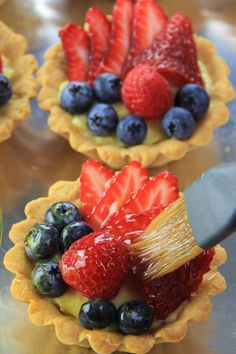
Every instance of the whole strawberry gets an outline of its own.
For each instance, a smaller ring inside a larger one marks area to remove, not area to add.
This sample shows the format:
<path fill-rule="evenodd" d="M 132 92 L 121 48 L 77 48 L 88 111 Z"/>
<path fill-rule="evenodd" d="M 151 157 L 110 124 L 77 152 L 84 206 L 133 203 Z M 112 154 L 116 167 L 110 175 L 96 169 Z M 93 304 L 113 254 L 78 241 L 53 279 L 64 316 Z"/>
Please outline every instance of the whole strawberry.
<path fill-rule="evenodd" d="M 98 232 L 89 235 L 73 243 L 69 250 L 63 255 L 59 265 L 64 281 L 72 287 L 78 290 L 83 295 L 90 299 L 98 298 L 108 300 L 114 298 L 117 294 L 125 277 L 129 273 L 130 268 L 128 251 L 124 243 L 115 238 L 114 236 L 106 234 L 103 232 Z"/>
<path fill-rule="evenodd" d="M 162 75 L 158 73 L 157 69 L 153 66 L 143 64 L 136 67 L 126 76 L 122 89 L 122 98 L 125 105 L 126 105 L 130 112 L 144 119 L 150 119 L 161 118 L 166 111 L 172 106 L 173 99 L 173 95 L 170 86 L 168 82 Z"/>

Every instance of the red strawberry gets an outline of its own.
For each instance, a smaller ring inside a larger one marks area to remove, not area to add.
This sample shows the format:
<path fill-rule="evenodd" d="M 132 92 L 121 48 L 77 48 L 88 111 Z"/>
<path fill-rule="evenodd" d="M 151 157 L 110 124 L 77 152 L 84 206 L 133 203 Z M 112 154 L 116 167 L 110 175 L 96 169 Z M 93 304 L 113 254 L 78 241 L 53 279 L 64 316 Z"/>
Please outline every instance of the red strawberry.
<path fill-rule="evenodd" d="M 139 214 L 126 214 L 123 208 L 116 214 L 110 218 L 108 222 L 104 227 L 104 231 L 115 234 L 117 238 L 121 240 L 128 245 L 137 241 L 139 237 L 148 226 L 155 217 L 169 205 L 166 204 Z"/>
<path fill-rule="evenodd" d="M 81 211 L 86 220 L 91 213 L 93 209 L 97 204 L 101 198 L 105 190 L 108 181 L 113 177 L 114 173 L 109 169 L 98 162 L 91 159 L 88 159 L 84 164 L 82 168 L 80 179 L 81 186 L 80 187 L 80 199 L 82 203 Z"/>
<path fill-rule="evenodd" d="M 63 48 L 68 62 L 69 68 L 69 81 L 86 81 L 87 77 L 89 61 L 90 46 L 89 37 L 87 33 L 81 28 L 74 24 L 70 23 L 59 31 L 59 35 L 62 41 Z"/>
<path fill-rule="evenodd" d="M 184 84 L 193 82 L 194 83 L 203 84 L 197 62 L 197 51 L 193 36 L 193 30 L 190 18 L 182 14 L 178 13 L 171 17 L 170 19 L 158 34 L 151 47 L 145 50 L 134 58 L 132 65 L 135 66 L 141 63 L 155 65 L 160 73 L 166 77 L 173 85 L 180 86 Z"/>
<path fill-rule="evenodd" d="M 100 201 L 95 208 L 90 218 L 89 217 L 89 222 L 95 230 L 100 228 L 106 222 L 107 218 L 117 211 L 120 207 L 121 208 L 131 195 L 145 184 L 148 178 L 146 169 L 142 168 L 140 162 L 132 161 L 126 165 L 119 173 L 115 175 Z"/>
<path fill-rule="evenodd" d="M 216 251 L 213 249 L 208 251 L 204 252 L 193 260 L 182 266 L 175 271 L 162 277 L 151 280 L 143 279 L 142 276 L 138 277 L 139 283 L 139 287 L 144 290 L 144 295 L 148 303 L 154 307 L 157 319 L 165 319 L 170 314 L 177 309 L 182 302 L 188 299 L 193 292 L 197 291 L 203 279 L 203 275 L 209 271 L 211 262 Z"/>
<path fill-rule="evenodd" d="M 153 215 L 154 217 L 158 215 L 158 211 L 160 211 L 171 203 L 175 201 L 179 196 L 178 185 L 178 181 L 176 177 L 168 171 L 164 170 L 158 175 L 151 179 L 130 198 L 118 212 L 113 215 L 109 218 L 104 226 L 104 229 L 110 229 L 115 230 L 113 228 L 115 224 L 122 224 L 123 220 L 131 217 L 133 221 L 134 217 L 135 218 L 140 220 L 144 220 L 144 228 L 141 227 L 141 221 L 139 226 L 143 231 L 146 227 L 146 223 L 145 220 Z M 143 212 L 144 214 L 143 218 L 140 216 Z"/>
<path fill-rule="evenodd" d="M 120 288 L 125 277 L 129 273 L 130 268 L 128 251 L 124 243 L 112 236 L 109 236 L 101 232 L 99 232 L 87 236 L 73 243 L 69 250 L 62 256 L 60 263 L 60 268 L 64 281 L 75 289 L 79 290 L 81 294 L 91 299 L 99 298 L 104 299 L 111 299 L 116 296 Z"/>
<path fill-rule="evenodd" d="M 97 70 L 99 65 L 103 58 L 108 48 L 109 41 L 111 33 L 111 23 L 106 16 L 100 9 L 93 5 L 88 11 L 86 15 L 86 21 L 89 25 L 89 32 L 91 40 L 91 62 L 89 68 L 88 80 L 91 82 L 95 79 Z"/>
<path fill-rule="evenodd" d="M 160 31 L 163 25 L 167 22 L 167 18 L 161 6 L 154 0 L 138 0 L 135 5 L 134 8 L 133 31 L 132 36 L 132 46 L 131 51 L 132 55 L 136 55 L 145 49 L 151 46 L 155 38 Z"/>
<path fill-rule="evenodd" d="M 100 74 L 104 72 L 110 72 L 120 76 L 122 68 L 127 58 L 131 42 L 132 25 L 133 11 L 133 4 L 131 0 L 117 0 L 114 8 L 112 22 L 112 35 L 110 41 L 108 50 L 103 62 L 100 67 L 97 74 Z"/>
<path fill-rule="evenodd" d="M 4 72 L 3 71 L 3 67 L 2 58 L 0 56 L 0 73 Z"/>
<path fill-rule="evenodd" d="M 155 67 L 143 64 L 144 65 L 139 65 L 129 72 L 125 79 L 122 89 L 122 98 L 125 105 L 126 105 L 130 112 L 143 118 L 144 119 L 149 119 L 162 118 L 163 114 L 172 106 L 173 100 L 173 96 L 170 85 L 166 79 L 161 75 L 160 75 Z"/>
<path fill-rule="evenodd" d="M 153 208 L 156 208 L 162 205 L 168 204 L 174 202 L 179 196 L 178 181 L 175 175 L 172 174 L 166 170 L 165 170 L 160 173 L 154 177 L 149 180 L 144 186 L 137 191 L 136 195 L 127 202 L 124 207 L 126 213 L 142 213 L 147 211 Z"/>

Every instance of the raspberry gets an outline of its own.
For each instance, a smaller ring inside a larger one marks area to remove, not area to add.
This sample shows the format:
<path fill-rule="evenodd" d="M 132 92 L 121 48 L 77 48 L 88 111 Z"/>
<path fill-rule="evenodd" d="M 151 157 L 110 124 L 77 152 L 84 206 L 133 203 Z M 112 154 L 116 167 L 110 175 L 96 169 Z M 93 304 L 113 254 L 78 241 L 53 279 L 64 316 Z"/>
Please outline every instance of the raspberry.
<path fill-rule="evenodd" d="M 89 235 L 73 243 L 69 250 L 63 255 L 59 265 L 64 281 L 72 287 L 78 290 L 83 295 L 91 299 L 98 298 L 108 300 L 114 298 L 117 294 L 125 277 L 129 273 L 130 268 L 128 251 L 124 243 L 113 237 L 102 232 L 98 232 Z"/>
<path fill-rule="evenodd" d="M 216 251 L 212 249 L 204 252 L 193 260 L 182 266 L 175 271 L 162 277 L 151 280 L 142 279 L 142 277 L 138 276 L 141 282 L 141 288 L 143 288 L 144 296 L 148 303 L 154 307 L 157 319 L 164 319 L 171 313 L 176 310 L 179 305 L 184 301 L 188 299 L 193 292 L 197 291 L 203 279 L 203 275 L 209 271 L 211 262 Z"/>
<path fill-rule="evenodd" d="M 150 119 L 161 118 L 166 111 L 172 106 L 173 99 L 173 95 L 169 84 L 167 80 L 159 73 L 155 67 L 147 65 L 139 65 L 129 72 L 129 73 L 126 77 L 122 89 L 122 97 L 124 103 L 130 111 L 132 113 L 139 116 L 144 119 Z"/>

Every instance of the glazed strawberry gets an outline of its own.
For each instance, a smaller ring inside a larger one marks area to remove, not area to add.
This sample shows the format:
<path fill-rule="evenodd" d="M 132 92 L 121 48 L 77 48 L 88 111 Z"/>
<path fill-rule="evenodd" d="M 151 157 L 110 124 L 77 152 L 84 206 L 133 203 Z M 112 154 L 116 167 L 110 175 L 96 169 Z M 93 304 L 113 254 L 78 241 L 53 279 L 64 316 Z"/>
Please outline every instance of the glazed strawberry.
<path fill-rule="evenodd" d="M 107 184 L 111 179 L 114 175 L 112 171 L 98 162 L 91 159 L 88 159 L 83 165 L 80 178 L 80 184 L 81 182 L 80 191 L 80 199 L 82 203 L 81 211 L 86 220 L 89 215 L 90 215 L 93 209 L 97 204 L 101 198 L 106 188 Z"/>
<path fill-rule="evenodd" d="M 99 298 L 102 299 L 111 299 L 116 296 L 126 275 L 129 273 L 130 269 L 128 251 L 124 243 L 112 236 L 108 236 L 102 232 L 91 234 L 73 243 L 69 250 L 62 256 L 60 263 L 60 268 L 64 281 L 72 287 L 80 291 L 81 294 L 91 299 Z"/>
<path fill-rule="evenodd" d="M 131 41 L 132 26 L 133 10 L 133 4 L 131 0 L 117 0 L 114 9 L 112 17 L 112 32 L 108 49 L 107 54 L 104 59 L 98 71 L 97 75 L 105 72 L 109 72 L 120 76 L 122 68 L 127 58 L 130 47 Z"/>
<path fill-rule="evenodd" d="M 142 168 L 140 162 L 132 161 L 126 165 L 119 173 L 115 175 L 100 201 L 95 208 L 91 216 L 88 221 L 92 226 L 96 230 L 101 228 L 102 224 L 105 224 L 107 219 L 120 208 L 121 208 L 130 197 L 131 195 L 145 184 L 148 178 L 146 169 Z"/>
<path fill-rule="evenodd" d="M 62 41 L 63 48 L 68 62 L 69 70 L 69 81 L 85 81 L 87 78 L 88 68 L 89 62 L 90 46 L 89 37 L 87 33 L 83 29 L 79 27 L 74 24 L 70 23 L 59 31 L 59 35 Z"/>
<path fill-rule="evenodd" d="M 130 112 L 144 119 L 149 119 L 162 118 L 163 114 L 172 106 L 173 100 L 173 95 L 170 86 L 168 82 L 163 76 L 158 73 L 157 69 L 153 66 L 142 64 L 144 65 L 139 65 L 129 72 L 125 79 L 122 89 L 122 98 L 125 105 L 126 105 Z"/>
<path fill-rule="evenodd" d="M 128 245 L 137 241 L 139 237 L 148 226 L 154 218 L 160 214 L 169 204 L 166 204 L 139 214 L 126 214 L 123 208 L 118 213 L 111 217 L 111 218 L 104 227 L 104 231 L 115 234 L 118 239 L 123 241 L 124 243 Z"/>
<path fill-rule="evenodd" d="M 144 295 L 149 304 L 154 307 L 157 319 L 165 319 L 170 314 L 175 311 L 182 302 L 188 299 L 193 292 L 197 291 L 203 279 L 203 275 L 210 270 L 210 265 L 215 253 L 214 249 L 210 249 L 212 250 L 206 251 L 188 263 L 179 268 L 175 271 L 160 278 L 148 281 L 141 278 L 143 277 L 138 278 L 140 283 L 139 284 L 140 288 L 143 288 Z"/>
<path fill-rule="evenodd" d="M 108 48 L 111 31 L 111 21 L 109 21 L 107 17 L 100 9 L 93 5 L 88 11 L 86 15 L 86 21 L 89 25 L 89 33 L 91 41 L 91 61 L 89 67 L 88 79 L 91 83 L 94 81 L 98 67 L 104 56 Z"/>
<path fill-rule="evenodd" d="M 151 47 L 145 50 L 133 59 L 133 66 L 143 63 L 153 65 L 157 67 L 159 72 L 167 78 L 173 85 L 178 86 L 188 83 L 194 83 L 203 84 L 202 78 L 201 78 L 197 62 L 197 51 L 193 36 L 193 31 L 191 19 L 182 13 L 177 13 L 169 20 L 157 36 Z"/>
<path fill-rule="evenodd" d="M 160 31 L 163 25 L 167 22 L 167 18 L 161 6 L 154 0 L 138 0 L 134 7 L 133 29 L 132 36 L 132 41 L 131 54 L 136 55 L 145 49 L 150 47 L 152 45 L 153 41 L 157 35 Z"/>

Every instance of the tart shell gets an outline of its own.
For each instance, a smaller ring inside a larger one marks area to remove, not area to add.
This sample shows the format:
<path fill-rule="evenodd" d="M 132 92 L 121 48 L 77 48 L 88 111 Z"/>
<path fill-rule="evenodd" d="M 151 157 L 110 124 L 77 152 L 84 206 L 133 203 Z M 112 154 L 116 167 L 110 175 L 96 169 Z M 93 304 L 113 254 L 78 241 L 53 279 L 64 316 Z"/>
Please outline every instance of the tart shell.
<path fill-rule="evenodd" d="M 14 33 L 11 29 L 7 27 L 4 23 L 0 22 L 0 56 L 6 57 L 9 65 L 12 70 L 11 80 L 13 85 L 13 94 L 11 98 L 4 106 L 0 107 L 0 143 L 10 137 L 16 125 L 27 119 L 30 113 L 30 99 L 37 95 L 38 85 L 33 75 L 37 68 L 37 62 L 33 55 L 26 55 L 27 47 L 26 39 L 22 35 Z"/>
<path fill-rule="evenodd" d="M 226 287 L 226 282 L 222 275 L 217 271 L 217 267 L 226 261 L 226 251 L 220 246 L 216 246 L 216 254 L 212 262 L 210 271 L 206 274 L 200 287 L 196 293 L 192 295 L 190 299 L 183 304 L 161 324 L 160 328 L 146 334 L 137 336 L 131 335 L 124 335 L 117 332 L 112 332 L 104 330 L 88 330 L 81 327 L 78 320 L 68 315 L 61 313 L 58 307 L 51 302 L 48 298 L 43 298 L 34 290 L 31 279 L 31 273 L 33 266 L 25 254 L 23 242 L 28 231 L 36 222 L 43 221 L 45 211 L 52 203 L 62 200 L 69 201 L 79 206 L 80 203 L 79 198 L 80 182 L 79 179 L 73 182 L 59 181 L 50 188 L 48 197 L 44 198 L 40 198 L 29 203 L 25 209 L 26 219 L 12 226 L 10 237 L 14 243 L 14 247 L 7 252 L 4 259 L 4 265 L 11 272 L 16 275 L 11 285 L 11 293 L 14 298 L 29 304 L 28 311 L 29 317 L 32 322 L 37 325 L 42 326 L 54 325 L 56 334 L 59 340 L 65 344 L 91 348 L 96 352 L 100 354 L 109 354 L 118 351 L 143 354 L 149 352 L 155 344 L 166 342 L 177 342 L 183 339 L 187 332 L 188 322 L 206 320 L 211 311 L 211 303 L 209 297 L 223 291 Z"/>
<path fill-rule="evenodd" d="M 215 46 L 209 41 L 199 36 L 195 36 L 199 59 L 205 66 L 211 81 L 209 92 L 211 99 L 210 107 L 206 116 L 198 125 L 192 137 L 184 141 L 171 139 L 167 139 L 151 145 L 139 145 L 127 148 L 118 146 L 108 145 L 99 146 L 94 143 L 94 137 L 85 137 L 72 123 L 72 116 L 59 106 L 58 95 L 60 84 L 68 79 L 67 68 L 67 62 L 61 44 L 55 44 L 45 53 L 45 62 L 38 73 L 38 80 L 41 85 L 41 90 L 38 97 L 39 104 L 42 109 L 50 112 L 48 123 L 51 130 L 68 140 L 73 149 L 90 157 L 99 160 L 116 169 L 120 169 L 130 161 L 135 160 L 139 161 L 145 167 L 156 167 L 164 164 L 170 161 L 180 159 L 191 149 L 206 145 L 212 140 L 213 132 L 213 128 L 217 127 L 226 123 L 230 114 L 225 104 L 234 98 L 234 90 L 228 79 L 230 71 L 226 64 L 221 58 L 217 56 Z"/>

